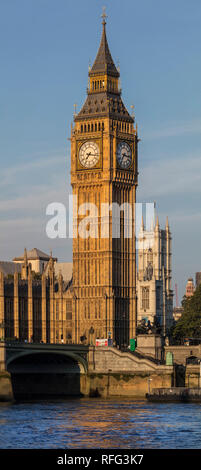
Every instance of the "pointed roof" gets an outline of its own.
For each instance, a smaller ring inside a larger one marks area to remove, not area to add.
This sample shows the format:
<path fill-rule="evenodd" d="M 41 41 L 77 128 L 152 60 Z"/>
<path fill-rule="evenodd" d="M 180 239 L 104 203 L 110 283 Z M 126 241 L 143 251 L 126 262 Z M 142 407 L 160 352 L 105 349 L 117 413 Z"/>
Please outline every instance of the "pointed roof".
<path fill-rule="evenodd" d="M 169 231 L 169 224 L 168 215 L 166 218 L 166 231 Z"/>
<path fill-rule="evenodd" d="M 50 257 L 50 256 L 40 250 L 36 248 L 31 249 L 33 250 L 27 251 L 26 249 L 26 254 L 27 260 L 34 260 L 39 259 L 45 261 L 49 261 Z M 13 261 L 22 261 L 23 263 L 25 254 L 24 252 L 24 255 L 17 257 L 14 258 Z M 54 259 L 56 259 L 55 257 Z"/>
<path fill-rule="evenodd" d="M 102 88 L 97 91 L 87 91 L 88 94 L 86 100 L 79 113 L 74 117 L 74 121 L 80 121 L 84 119 L 89 119 L 111 117 L 114 119 L 121 119 L 127 122 L 134 123 L 134 118 L 130 116 L 130 115 L 121 98 L 121 90 L 114 91 Z M 104 12 L 103 16 L 103 28 L 100 46 L 94 63 L 88 75 L 92 77 L 98 74 L 107 74 L 113 77 L 119 77 L 120 75 L 113 61 L 109 48 L 106 35 L 105 20 L 106 16 Z"/>
<path fill-rule="evenodd" d="M 106 23 L 104 19 L 102 23 L 103 27 L 101 40 L 99 49 L 94 63 L 88 75 L 92 75 L 98 73 L 107 73 L 114 76 L 119 77 L 119 73 L 113 61 L 109 48 L 107 40 L 106 31 Z"/>

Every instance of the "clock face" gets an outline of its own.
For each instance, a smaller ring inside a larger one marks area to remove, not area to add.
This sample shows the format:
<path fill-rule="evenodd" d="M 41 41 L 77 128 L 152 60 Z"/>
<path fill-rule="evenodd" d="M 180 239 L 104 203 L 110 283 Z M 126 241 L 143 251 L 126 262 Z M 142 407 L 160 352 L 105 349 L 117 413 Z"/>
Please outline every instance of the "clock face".
<path fill-rule="evenodd" d="M 81 147 L 79 151 L 79 160 L 82 165 L 87 168 L 91 168 L 95 166 L 99 159 L 100 154 L 98 145 L 95 142 L 91 141 L 87 141 L 89 142 L 85 142 Z"/>
<path fill-rule="evenodd" d="M 132 151 L 129 145 L 125 142 L 121 142 L 118 144 L 117 151 L 117 160 L 119 164 L 123 169 L 127 169 L 131 165 L 132 159 Z"/>

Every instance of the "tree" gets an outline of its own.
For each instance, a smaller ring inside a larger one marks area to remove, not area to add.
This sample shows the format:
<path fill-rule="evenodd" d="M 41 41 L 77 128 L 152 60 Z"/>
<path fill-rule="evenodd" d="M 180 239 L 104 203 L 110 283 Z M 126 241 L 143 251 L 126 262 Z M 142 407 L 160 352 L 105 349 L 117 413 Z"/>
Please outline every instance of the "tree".
<path fill-rule="evenodd" d="M 177 322 L 173 330 L 172 334 L 173 338 L 176 342 L 180 342 L 182 340 L 186 337 L 195 338 L 201 338 L 201 284 L 195 291 L 192 297 L 188 298 L 184 296 L 182 303 L 184 309 L 183 313 L 181 317 Z"/>

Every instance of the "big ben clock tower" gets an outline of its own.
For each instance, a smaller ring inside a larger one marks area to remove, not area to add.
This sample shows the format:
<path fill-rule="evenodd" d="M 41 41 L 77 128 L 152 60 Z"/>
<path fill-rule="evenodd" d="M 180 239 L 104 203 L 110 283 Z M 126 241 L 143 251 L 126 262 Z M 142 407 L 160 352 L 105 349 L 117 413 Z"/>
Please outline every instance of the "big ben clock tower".
<path fill-rule="evenodd" d="M 130 116 L 121 98 L 121 92 L 119 84 L 119 73 L 113 61 L 109 48 L 106 35 L 106 15 L 103 13 L 103 26 L 101 42 L 95 61 L 89 72 L 89 80 L 86 100 L 80 112 L 75 116 L 71 137 L 71 183 L 76 202 L 74 206 L 74 227 L 76 227 L 73 240 L 73 342 L 78 343 L 86 340 L 89 344 L 94 344 L 96 338 L 112 338 L 116 345 L 129 345 L 129 339 L 135 337 L 136 331 L 136 265 L 135 242 L 135 207 L 137 180 L 137 145 L 138 139 L 133 117 Z M 88 222 L 93 219 L 93 230 L 89 231 L 83 236 L 80 226 L 85 216 L 90 216 Z M 119 217 L 119 229 L 118 234 L 113 231 L 114 208 Z M 129 237 L 126 233 L 126 225 L 129 219 Z M 109 206 L 108 216 L 105 216 L 104 208 Z M 91 207 L 95 208 L 92 218 Z"/>

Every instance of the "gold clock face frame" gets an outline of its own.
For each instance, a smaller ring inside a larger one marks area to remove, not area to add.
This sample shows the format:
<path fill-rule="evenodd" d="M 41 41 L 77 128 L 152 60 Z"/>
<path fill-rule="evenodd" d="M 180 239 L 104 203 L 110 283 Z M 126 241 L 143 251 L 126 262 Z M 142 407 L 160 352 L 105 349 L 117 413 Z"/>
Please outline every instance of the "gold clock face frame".
<path fill-rule="evenodd" d="M 79 162 L 83 168 L 88 169 L 94 168 L 97 164 L 99 160 L 100 156 L 100 150 L 99 145 L 94 141 L 90 140 L 85 142 L 80 146 L 78 155 L 79 161 Z"/>
<path fill-rule="evenodd" d="M 121 142 L 119 142 L 117 146 L 117 151 L 116 156 L 119 167 L 126 170 L 130 168 L 132 163 L 132 149 L 130 145 L 127 142 L 123 141 Z"/>

